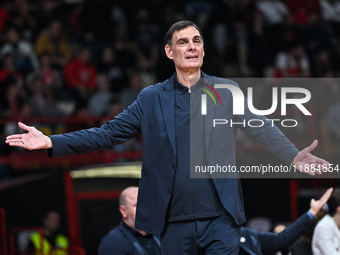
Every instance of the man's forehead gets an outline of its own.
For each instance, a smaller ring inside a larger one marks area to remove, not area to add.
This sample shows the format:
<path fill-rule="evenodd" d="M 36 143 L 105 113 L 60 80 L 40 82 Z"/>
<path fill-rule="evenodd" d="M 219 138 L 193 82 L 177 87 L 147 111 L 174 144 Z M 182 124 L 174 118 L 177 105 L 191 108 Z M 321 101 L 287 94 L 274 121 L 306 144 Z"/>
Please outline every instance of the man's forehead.
<path fill-rule="evenodd" d="M 175 31 L 173 34 L 173 39 L 184 38 L 189 38 L 198 37 L 196 36 L 201 37 L 200 32 L 195 28 L 196 27 L 190 26 L 178 31 Z"/>
<path fill-rule="evenodd" d="M 133 201 L 137 200 L 138 192 L 138 190 L 131 190 L 127 195 L 127 200 L 132 201 Z"/>

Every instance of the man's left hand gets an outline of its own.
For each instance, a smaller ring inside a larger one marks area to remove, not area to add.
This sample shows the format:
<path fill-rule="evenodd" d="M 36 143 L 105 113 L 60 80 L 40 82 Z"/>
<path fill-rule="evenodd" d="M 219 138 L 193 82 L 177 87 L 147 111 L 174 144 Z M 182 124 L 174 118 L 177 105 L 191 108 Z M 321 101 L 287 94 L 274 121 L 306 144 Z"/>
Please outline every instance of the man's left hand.
<path fill-rule="evenodd" d="M 317 157 L 311 154 L 310 152 L 317 147 L 319 141 L 315 140 L 312 144 L 301 151 L 296 155 L 292 162 L 295 168 L 301 172 L 307 173 L 308 174 L 314 176 L 316 172 L 319 176 L 324 171 L 328 171 L 329 169 L 330 163 L 327 161 Z M 320 170 L 322 169 L 323 171 Z"/>

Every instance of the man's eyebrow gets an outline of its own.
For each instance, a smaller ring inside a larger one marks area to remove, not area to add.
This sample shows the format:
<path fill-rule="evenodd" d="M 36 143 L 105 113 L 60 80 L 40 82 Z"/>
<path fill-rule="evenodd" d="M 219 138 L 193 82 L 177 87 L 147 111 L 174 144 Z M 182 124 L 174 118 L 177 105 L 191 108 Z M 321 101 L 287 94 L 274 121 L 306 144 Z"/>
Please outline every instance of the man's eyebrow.
<path fill-rule="evenodd" d="M 186 40 L 189 38 L 185 37 L 181 37 L 183 38 L 179 38 L 176 42 L 177 43 L 182 40 Z M 197 35 L 193 37 L 193 39 L 197 39 L 197 38 L 201 39 L 201 36 L 199 35 Z"/>

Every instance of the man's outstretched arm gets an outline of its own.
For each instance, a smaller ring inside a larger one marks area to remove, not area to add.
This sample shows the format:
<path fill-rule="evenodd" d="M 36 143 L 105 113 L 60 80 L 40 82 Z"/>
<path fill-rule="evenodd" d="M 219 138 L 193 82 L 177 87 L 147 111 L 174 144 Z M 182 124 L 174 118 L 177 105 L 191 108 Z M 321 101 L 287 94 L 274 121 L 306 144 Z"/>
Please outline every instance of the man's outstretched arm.
<path fill-rule="evenodd" d="M 285 230 L 278 234 L 270 233 L 260 233 L 258 236 L 258 240 L 260 243 L 263 253 L 269 253 L 277 251 L 282 249 L 292 244 L 301 235 L 309 228 L 314 224 L 314 220 L 307 214 L 310 213 L 314 218 L 317 214 L 323 207 L 328 200 L 331 195 L 333 188 L 329 188 L 319 200 L 311 199 L 310 206 L 308 213 L 304 214 L 297 220 L 287 227 Z"/>

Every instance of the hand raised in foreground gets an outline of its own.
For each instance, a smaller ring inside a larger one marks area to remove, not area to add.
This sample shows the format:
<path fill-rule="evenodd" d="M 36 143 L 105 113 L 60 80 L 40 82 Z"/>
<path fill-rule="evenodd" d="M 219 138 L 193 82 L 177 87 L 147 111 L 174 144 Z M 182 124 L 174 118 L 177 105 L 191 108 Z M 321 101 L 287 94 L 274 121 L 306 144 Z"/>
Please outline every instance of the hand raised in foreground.
<path fill-rule="evenodd" d="M 325 160 L 324 160 L 313 155 L 310 152 L 317 147 L 319 141 L 315 140 L 312 144 L 301 151 L 296 155 L 292 162 L 295 168 L 301 172 L 306 173 L 310 175 L 315 175 L 315 173 L 319 174 L 319 176 L 323 172 L 328 171 L 331 164 Z"/>
<path fill-rule="evenodd" d="M 329 188 L 319 200 L 311 199 L 309 212 L 316 216 L 318 213 L 324 206 L 330 197 L 333 191 L 333 188 Z"/>
<path fill-rule="evenodd" d="M 27 133 L 10 135 L 6 137 L 6 141 L 5 142 L 11 146 L 16 146 L 24 148 L 30 150 L 45 149 L 52 148 L 52 142 L 50 138 L 34 127 L 32 126 L 28 126 L 20 122 L 19 121 L 18 126 L 22 129 L 28 131 Z"/>

